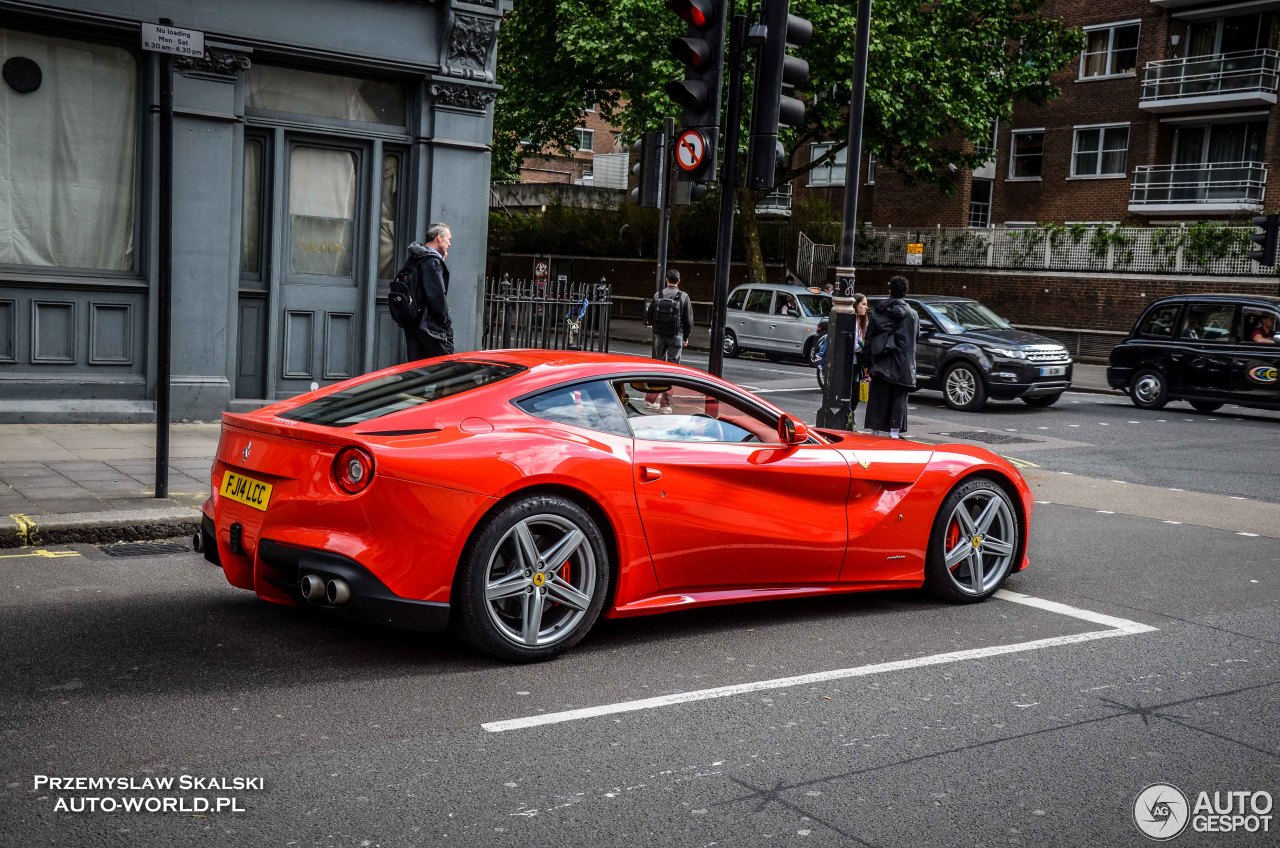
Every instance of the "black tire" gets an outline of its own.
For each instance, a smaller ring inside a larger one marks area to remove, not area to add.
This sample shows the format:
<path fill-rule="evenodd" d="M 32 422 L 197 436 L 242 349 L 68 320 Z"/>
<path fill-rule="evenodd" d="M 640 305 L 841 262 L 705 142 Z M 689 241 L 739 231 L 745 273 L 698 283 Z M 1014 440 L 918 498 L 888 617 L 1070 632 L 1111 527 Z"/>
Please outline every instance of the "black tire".
<path fill-rule="evenodd" d="M 1219 409 L 1223 406 L 1223 402 L 1201 401 L 1194 401 L 1189 401 L 1191 406 L 1199 412 L 1208 413 L 1213 412 Z"/>
<path fill-rule="evenodd" d="M 1056 393 L 1056 394 L 1027 397 L 1021 398 L 1027 405 L 1036 408 L 1044 408 L 1054 405 L 1061 397 L 1063 393 Z"/>
<path fill-rule="evenodd" d="M 925 589 L 935 596 L 955 603 L 974 603 L 988 598 L 997 590 L 1013 569 L 1023 533 L 1022 520 L 1011 498 L 1003 488 L 988 478 L 975 478 L 957 485 L 945 498 L 935 518 L 928 546 L 925 570 Z M 948 554 L 953 564 L 948 566 Z"/>
<path fill-rule="evenodd" d="M 726 330 L 722 343 L 722 351 L 724 356 L 732 358 L 736 358 L 739 354 L 740 350 L 736 336 L 732 330 Z"/>
<path fill-rule="evenodd" d="M 1131 379 L 1129 386 L 1129 395 L 1134 405 L 1142 409 L 1155 410 L 1163 408 L 1168 401 L 1168 391 L 1167 382 L 1162 372 L 1153 368 L 1144 368 L 1136 372 Z"/>
<path fill-rule="evenodd" d="M 987 394 L 981 373 L 971 362 L 963 361 L 955 364 L 946 370 L 942 384 L 944 400 L 949 407 L 961 411 L 972 412 L 980 410 L 986 403 Z"/>
<path fill-rule="evenodd" d="M 534 495 L 510 503 L 488 519 L 463 554 L 455 581 L 451 628 L 471 648 L 505 660 L 531 662 L 547 660 L 578 643 L 592 627 L 602 610 L 610 583 L 612 569 L 604 537 L 592 518 L 578 504 L 557 495 Z"/>

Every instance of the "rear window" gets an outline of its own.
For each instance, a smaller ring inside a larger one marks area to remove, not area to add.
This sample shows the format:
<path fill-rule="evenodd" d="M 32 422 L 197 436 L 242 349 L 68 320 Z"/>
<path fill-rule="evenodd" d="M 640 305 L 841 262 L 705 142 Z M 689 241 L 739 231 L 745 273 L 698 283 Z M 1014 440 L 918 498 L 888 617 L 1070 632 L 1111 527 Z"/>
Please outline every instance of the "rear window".
<path fill-rule="evenodd" d="M 375 379 L 315 400 L 283 413 L 279 417 L 323 426 L 346 427 L 432 402 L 505 379 L 524 370 L 523 366 L 501 363 L 466 361 L 452 361 L 425 366 Z"/>

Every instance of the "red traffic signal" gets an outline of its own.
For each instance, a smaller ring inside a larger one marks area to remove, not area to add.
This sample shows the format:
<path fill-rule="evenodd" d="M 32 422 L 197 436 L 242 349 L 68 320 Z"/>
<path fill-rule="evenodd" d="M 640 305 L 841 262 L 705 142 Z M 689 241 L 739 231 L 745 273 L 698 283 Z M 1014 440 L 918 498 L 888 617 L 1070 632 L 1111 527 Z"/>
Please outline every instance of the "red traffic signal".
<path fill-rule="evenodd" d="M 720 5 L 714 0 L 668 0 L 666 5 L 682 19 L 692 26 L 700 28 L 704 28 L 715 22 L 720 13 Z"/>

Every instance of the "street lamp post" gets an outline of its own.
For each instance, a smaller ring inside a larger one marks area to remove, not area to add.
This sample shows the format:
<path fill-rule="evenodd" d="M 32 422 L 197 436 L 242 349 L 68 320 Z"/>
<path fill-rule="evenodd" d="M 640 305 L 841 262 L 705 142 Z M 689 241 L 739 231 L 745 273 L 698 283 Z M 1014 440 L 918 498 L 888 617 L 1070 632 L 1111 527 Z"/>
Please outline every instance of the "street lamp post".
<path fill-rule="evenodd" d="M 827 353 L 824 367 L 828 369 L 823 406 L 818 410 L 817 421 L 819 426 L 838 429 L 852 429 L 851 393 L 852 385 L 855 269 L 856 221 L 862 142 L 871 5 L 871 0 L 859 0 L 857 15 L 855 56 L 846 161 L 843 234 L 837 259 L 837 290 L 829 323 Z"/>

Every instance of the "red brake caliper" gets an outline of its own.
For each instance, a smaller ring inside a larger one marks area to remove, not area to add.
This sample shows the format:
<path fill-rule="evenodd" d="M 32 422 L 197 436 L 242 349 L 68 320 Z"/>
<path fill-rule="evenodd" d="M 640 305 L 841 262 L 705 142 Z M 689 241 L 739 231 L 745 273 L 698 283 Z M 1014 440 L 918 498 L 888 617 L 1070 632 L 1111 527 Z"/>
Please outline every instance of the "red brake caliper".
<path fill-rule="evenodd" d="M 960 541 L 961 532 L 959 522 L 953 519 L 949 525 L 947 533 L 944 554 L 953 550 Z"/>

